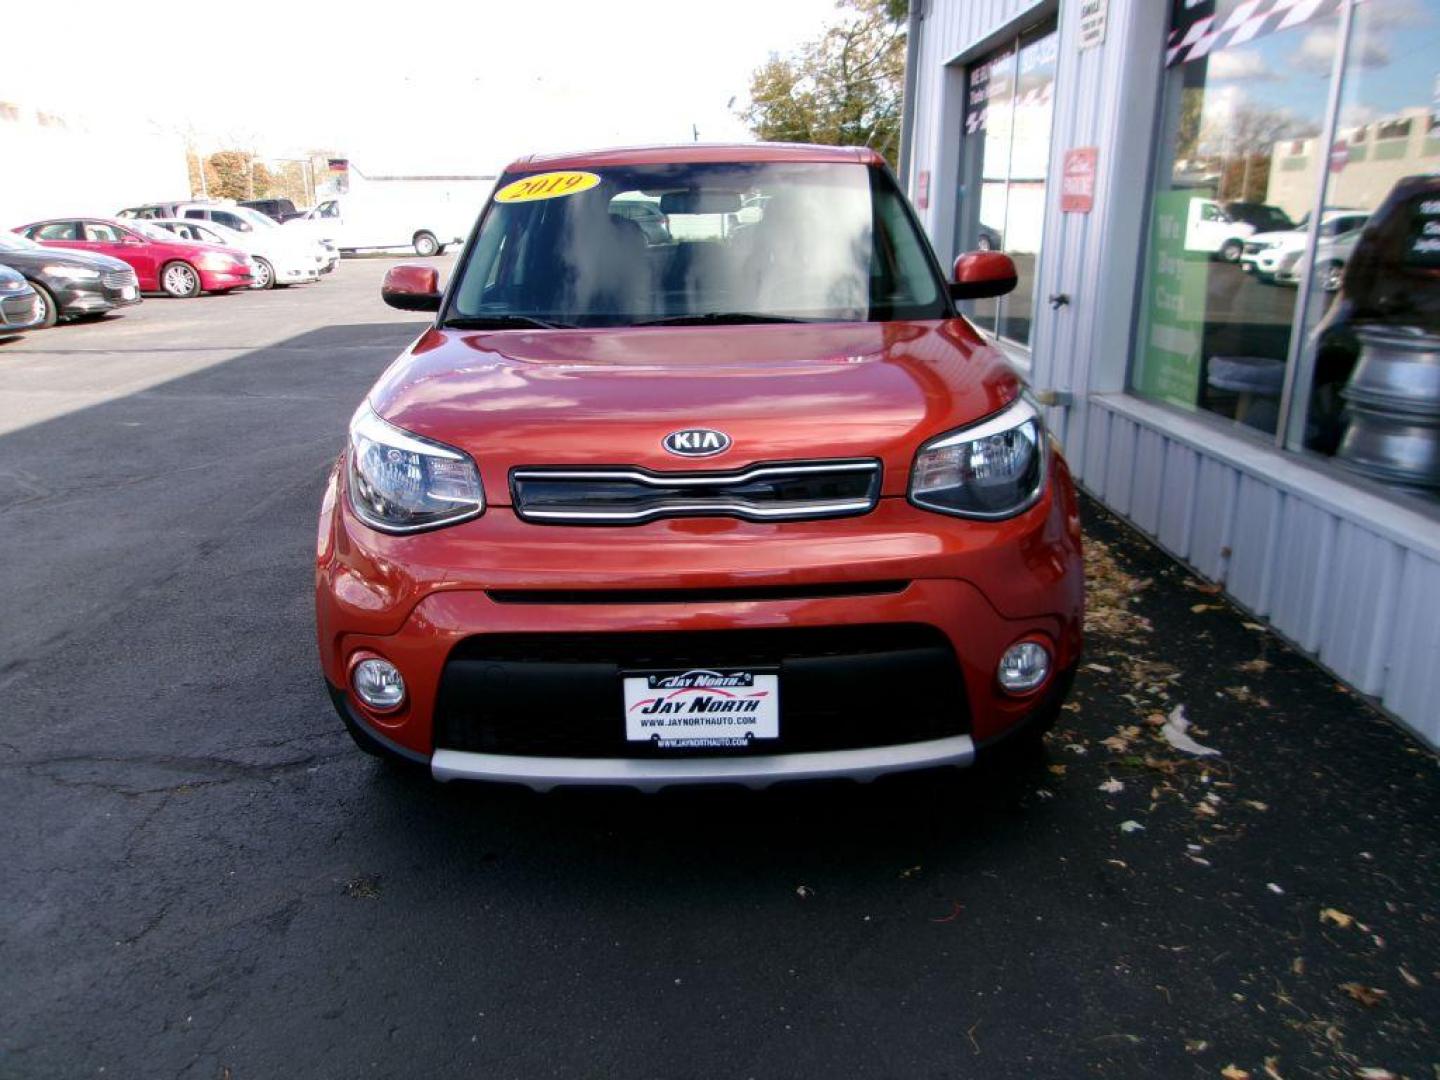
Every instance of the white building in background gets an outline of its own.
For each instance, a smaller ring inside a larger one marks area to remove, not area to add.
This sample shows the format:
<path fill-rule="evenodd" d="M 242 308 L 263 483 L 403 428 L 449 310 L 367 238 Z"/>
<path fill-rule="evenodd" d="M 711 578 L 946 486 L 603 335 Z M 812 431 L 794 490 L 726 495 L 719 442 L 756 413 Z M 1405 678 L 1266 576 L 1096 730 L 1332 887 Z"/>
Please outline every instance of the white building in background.
<path fill-rule="evenodd" d="M 7 228 L 42 218 L 63 215 L 110 215 L 122 207 L 160 199 L 182 199 L 190 194 L 186 148 L 181 136 L 159 132 L 143 122 L 130 127 L 91 125 L 78 118 L 49 114 L 27 103 L 0 101 L 0 162 L 4 163 L 0 186 L 0 227 Z"/>

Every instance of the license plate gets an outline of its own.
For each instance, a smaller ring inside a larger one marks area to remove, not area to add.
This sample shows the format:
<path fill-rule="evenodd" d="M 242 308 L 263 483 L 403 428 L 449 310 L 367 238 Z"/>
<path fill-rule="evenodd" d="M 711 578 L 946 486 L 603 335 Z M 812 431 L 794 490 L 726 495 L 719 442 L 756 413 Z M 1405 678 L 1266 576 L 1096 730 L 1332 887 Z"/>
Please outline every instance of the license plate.
<path fill-rule="evenodd" d="M 121 290 L 121 297 L 125 300 L 133 300 L 137 295 L 137 288 L 134 286 L 124 286 Z"/>
<path fill-rule="evenodd" d="M 651 743 L 663 748 L 728 748 L 749 746 L 758 741 L 779 738 L 778 673 L 749 669 L 725 668 L 624 673 L 626 741 Z"/>

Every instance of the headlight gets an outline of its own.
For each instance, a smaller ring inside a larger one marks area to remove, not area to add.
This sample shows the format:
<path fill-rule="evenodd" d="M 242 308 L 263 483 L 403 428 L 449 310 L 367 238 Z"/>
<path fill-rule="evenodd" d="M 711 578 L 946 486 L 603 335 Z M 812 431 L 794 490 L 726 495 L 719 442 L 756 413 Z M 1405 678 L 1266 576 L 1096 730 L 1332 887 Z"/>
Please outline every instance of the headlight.
<path fill-rule="evenodd" d="M 405 533 L 471 518 L 483 512 L 484 502 L 480 477 L 473 461 L 465 453 L 411 434 L 382 421 L 365 402 L 354 415 L 350 423 L 349 480 L 348 486 L 352 510 L 367 524 L 384 532 Z"/>
<path fill-rule="evenodd" d="M 1031 506 L 1043 491 L 1046 467 L 1043 424 L 1038 408 L 1024 395 L 998 413 L 972 426 L 939 436 L 922 445 L 916 457 L 911 477 L 910 498 L 918 506 L 957 516 L 982 519 L 997 519 L 1011 516 Z"/>
<path fill-rule="evenodd" d="M 76 281 L 97 279 L 101 276 L 100 271 L 94 269 L 68 265 L 51 265 L 42 267 L 41 275 Z"/>

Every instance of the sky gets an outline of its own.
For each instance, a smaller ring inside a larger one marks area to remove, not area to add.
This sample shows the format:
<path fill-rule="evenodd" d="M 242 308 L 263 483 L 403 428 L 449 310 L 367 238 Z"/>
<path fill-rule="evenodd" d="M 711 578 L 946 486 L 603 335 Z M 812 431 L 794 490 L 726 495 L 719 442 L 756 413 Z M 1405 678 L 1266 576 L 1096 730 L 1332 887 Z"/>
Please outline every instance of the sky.
<path fill-rule="evenodd" d="M 0 98 L 96 126 L 150 122 L 169 130 L 192 131 L 205 151 L 238 144 L 277 158 L 319 149 L 343 151 L 366 173 L 492 173 L 519 154 L 632 143 L 689 141 L 694 125 L 705 142 L 749 138 L 729 104 L 744 105 L 750 73 L 773 52 L 787 53 L 835 18 L 834 0 L 630 0 L 522 0 L 377 4 L 368 0 L 321 6 L 256 4 L 247 12 L 230 5 L 141 0 L 128 6 L 81 0 L 65 5 L 65 23 L 77 32 L 58 34 L 53 8 L 32 3 L 6 6 L 4 46 L 0 46 Z"/>
<path fill-rule="evenodd" d="M 1342 125 L 1364 123 L 1414 107 L 1430 108 L 1440 88 L 1440 0 L 1375 0 L 1357 7 L 1349 54 L 1349 65 L 1342 103 Z M 1338 19 L 1327 18 L 1210 55 L 1207 73 L 1207 111 L 1214 110 L 1218 122 L 1230 105 L 1243 101 L 1288 113 L 1317 127 L 1323 118 L 1337 38 Z"/>

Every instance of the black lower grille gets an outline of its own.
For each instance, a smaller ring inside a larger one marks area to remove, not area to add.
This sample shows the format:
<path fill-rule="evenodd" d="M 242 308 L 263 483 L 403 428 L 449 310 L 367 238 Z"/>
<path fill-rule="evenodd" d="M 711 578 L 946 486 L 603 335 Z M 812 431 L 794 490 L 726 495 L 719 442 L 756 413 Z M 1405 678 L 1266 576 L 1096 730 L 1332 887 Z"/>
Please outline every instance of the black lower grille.
<path fill-rule="evenodd" d="M 864 748 L 922 741 L 967 733 L 969 724 L 962 676 L 947 637 L 934 627 L 909 623 L 842 627 L 620 634 L 532 634 L 473 637 L 456 646 L 443 672 L 435 717 L 435 747 L 486 753 L 567 757 L 649 757 L 751 755 Z M 752 667 L 780 672 L 780 737 L 756 750 L 666 750 L 624 738 L 622 670 Z"/>

